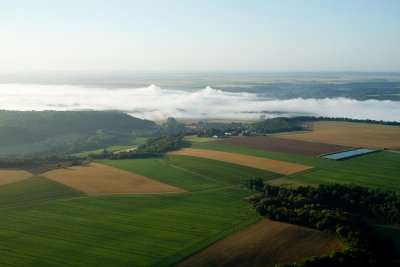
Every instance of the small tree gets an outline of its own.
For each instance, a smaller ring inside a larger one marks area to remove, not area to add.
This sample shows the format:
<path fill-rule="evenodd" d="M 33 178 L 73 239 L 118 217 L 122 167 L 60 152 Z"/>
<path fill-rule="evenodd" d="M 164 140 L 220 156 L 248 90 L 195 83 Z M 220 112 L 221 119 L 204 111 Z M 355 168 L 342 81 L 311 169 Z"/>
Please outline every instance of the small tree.
<path fill-rule="evenodd" d="M 262 178 L 260 177 L 256 177 L 247 181 L 247 186 L 251 189 L 255 190 L 260 191 L 264 188 L 264 182 Z"/>

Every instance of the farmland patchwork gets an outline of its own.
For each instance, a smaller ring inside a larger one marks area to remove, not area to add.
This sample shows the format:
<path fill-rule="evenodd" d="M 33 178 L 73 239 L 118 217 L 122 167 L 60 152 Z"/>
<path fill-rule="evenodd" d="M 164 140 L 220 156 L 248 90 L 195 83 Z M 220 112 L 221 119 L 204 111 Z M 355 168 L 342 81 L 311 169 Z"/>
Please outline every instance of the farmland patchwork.
<path fill-rule="evenodd" d="M 92 163 L 90 164 L 81 166 L 58 169 L 44 173 L 44 176 L 90 195 L 105 194 L 130 194 L 169 193 L 184 192 L 185 190 L 166 184 L 154 180 L 141 175 L 96 163 Z"/>
<path fill-rule="evenodd" d="M 286 175 L 306 170 L 312 168 L 311 166 L 308 166 L 264 158 L 244 155 L 233 153 L 219 151 L 199 149 L 194 149 L 186 148 L 178 151 L 171 152 L 170 154 L 177 155 L 184 155 L 196 157 L 205 158 L 228 162 L 232 163 L 265 170 Z"/>

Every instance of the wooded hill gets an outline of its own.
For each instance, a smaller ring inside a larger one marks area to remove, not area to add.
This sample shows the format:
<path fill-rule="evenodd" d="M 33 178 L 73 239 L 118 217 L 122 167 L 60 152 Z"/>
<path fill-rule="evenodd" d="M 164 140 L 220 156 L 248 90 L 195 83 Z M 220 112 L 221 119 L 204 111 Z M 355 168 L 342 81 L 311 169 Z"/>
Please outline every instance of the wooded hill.
<path fill-rule="evenodd" d="M 106 147 L 112 145 L 125 144 L 129 144 L 133 137 L 143 132 L 150 132 L 157 128 L 156 124 L 152 121 L 136 118 L 122 112 L 114 111 L 12 111 L 0 110 L 0 156 L 11 156 L 26 155 L 45 156 L 57 154 L 74 153 L 82 151 Z"/>
<path fill-rule="evenodd" d="M 70 133 L 92 134 L 99 129 L 103 129 L 121 132 L 130 132 L 137 129 L 150 129 L 156 125 L 153 121 L 139 119 L 118 111 L 12 111 L 0 110 L 0 126 L 4 125 L 24 128 L 33 133 L 48 136 Z"/>

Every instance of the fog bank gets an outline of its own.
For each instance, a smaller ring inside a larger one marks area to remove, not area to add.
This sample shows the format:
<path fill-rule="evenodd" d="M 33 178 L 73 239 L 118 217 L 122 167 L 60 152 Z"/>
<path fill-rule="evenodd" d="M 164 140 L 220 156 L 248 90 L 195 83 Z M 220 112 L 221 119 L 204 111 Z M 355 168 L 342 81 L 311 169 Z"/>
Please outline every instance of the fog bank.
<path fill-rule="evenodd" d="M 17 110 L 121 110 L 138 117 L 155 120 L 164 119 L 168 117 L 207 119 L 258 119 L 263 113 L 268 117 L 302 115 L 324 116 L 331 117 L 346 117 L 358 119 L 367 119 L 393 121 L 400 121 L 400 102 L 372 100 L 361 101 L 344 98 L 307 99 L 299 98 L 285 100 L 273 99 L 266 99 L 256 94 L 243 92 L 237 93 L 226 92 L 208 87 L 198 91 L 192 92 L 177 90 L 163 89 L 153 85 L 142 88 L 132 88 L 110 89 L 65 85 L 0 84 L 0 109 Z"/>

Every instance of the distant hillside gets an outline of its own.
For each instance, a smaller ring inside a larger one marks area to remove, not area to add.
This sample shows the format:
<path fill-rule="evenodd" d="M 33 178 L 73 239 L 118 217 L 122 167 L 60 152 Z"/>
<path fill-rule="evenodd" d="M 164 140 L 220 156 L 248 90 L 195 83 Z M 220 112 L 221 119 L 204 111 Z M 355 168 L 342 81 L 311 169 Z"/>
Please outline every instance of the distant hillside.
<path fill-rule="evenodd" d="M 130 145 L 134 137 L 137 133 L 147 132 L 158 128 L 154 122 L 133 117 L 125 113 L 114 111 L 12 111 L 0 110 L 0 156 L 11 156 L 26 155 L 45 156 L 70 152 L 78 152 L 89 149 L 105 148 L 110 145 Z"/>
<path fill-rule="evenodd" d="M 0 145 L 8 145 L 21 144 L 32 143 L 44 140 L 46 138 L 42 135 L 33 133 L 28 130 L 24 128 L 14 126 L 10 126 L 6 125 L 4 126 L 0 126 Z"/>
<path fill-rule="evenodd" d="M 155 126 L 154 122 L 133 117 L 125 113 L 114 111 L 12 111 L 0 110 L 0 126 L 5 125 L 25 128 L 31 132 L 42 135 L 49 136 L 72 133 L 87 134 L 93 133 L 99 129 L 111 130 L 118 132 L 130 132 L 134 130 L 149 129 Z"/>

